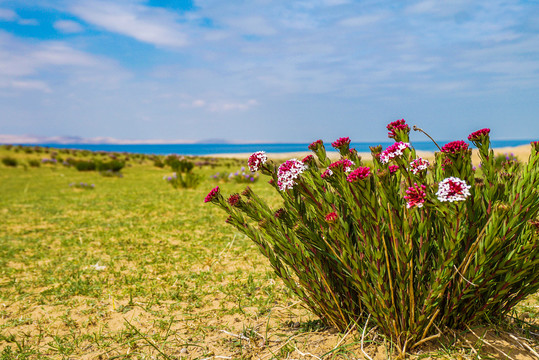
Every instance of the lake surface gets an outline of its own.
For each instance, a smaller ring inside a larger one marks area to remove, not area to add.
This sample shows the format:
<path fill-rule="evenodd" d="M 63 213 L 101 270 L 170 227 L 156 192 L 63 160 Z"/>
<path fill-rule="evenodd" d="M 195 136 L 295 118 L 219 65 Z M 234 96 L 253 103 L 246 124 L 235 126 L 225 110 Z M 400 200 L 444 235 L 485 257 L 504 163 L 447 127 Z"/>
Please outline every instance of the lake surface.
<path fill-rule="evenodd" d="M 252 153 L 258 151 L 264 151 L 268 153 L 309 152 L 308 143 L 272 143 L 250 144 L 131 144 L 127 145 L 111 144 L 59 144 L 47 143 L 45 144 L 25 144 L 29 146 L 41 146 L 64 149 L 76 149 L 96 151 L 119 152 L 164 155 L 168 154 L 189 155 L 204 155 L 219 154 Z M 529 144 L 531 140 L 491 140 L 491 147 L 510 147 Z M 370 152 L 369 146 L 377 145 L 381 145 L 385 148 L 393 143 L 392 141 L 378 143 L 368 142 L 352 142 L 350 146 L 354 148 L 359 152 Z M 431 151 L 437 151 L 436 146 L 431 141 L 416 142 L 411 143 L 416 150 Z M 325 144 L 327 151 L 334 150 L 329 143 Z M 447 142 L 440 142 L 439 145 L 442 146 Z"/>

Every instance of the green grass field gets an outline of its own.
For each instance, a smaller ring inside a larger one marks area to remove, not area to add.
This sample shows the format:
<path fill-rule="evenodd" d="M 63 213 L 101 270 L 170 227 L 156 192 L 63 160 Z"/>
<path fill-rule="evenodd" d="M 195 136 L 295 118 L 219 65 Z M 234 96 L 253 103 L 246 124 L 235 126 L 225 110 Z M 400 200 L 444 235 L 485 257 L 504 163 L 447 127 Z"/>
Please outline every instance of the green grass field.
<path fill-rule="evenodd" d="M 391 343 L 373 329 L 362 329 L 362 323 L 345 335 L 325 328 L 288 292 L 251 241 L 225 223 L 226 215 L 214 206 L 203 203 L 207 191 L 218 184 L 209 177 L 217 172 L 234 172 L 243 165 L 234 160 L 219 160 L 216 167 L 204 166 L 193 169 L 204 178 L 196 189 L 175 189 L 162 178 L 172 174 L 171 168 L 157 168 L 148 157 L 131 157 L 122 171 L 124 177 L 105 177 L 94 171 L 80 172 L 72 167 L 45 164 L 38 167 L 29 166 L 28 159 L 41 160 L 48 153 L 27 153 L 3 147 L 0 151 L 0 158 L 11 157 L 19 161 L 16 167 L 0 165 L 0 359 L 271 359 L 302 358 L 353 359 L 363 356 L 362 348 L 374 359 L 385 359 L 394 354 Z M 480 359 L 499 358 L 532 359 L 539 350 L 539 296 L 535 295 L 520 306 L 513 319 L 505 319 L 501 324 L 475 327 L 461 334 L 451 334 L 441 343 L 429 344 L 411 357 Z M 279 198 L 262 177 L 252 188 L 271 203 L 277 206 Z M 246 184 L 218 183 L 224 193 L 241 192 Z M 82 182 L 95 185 L 94 189 L 80 189 L 69 185 Z M 82 158 L 105 156 L 85 153 L 76 155 Z"/>

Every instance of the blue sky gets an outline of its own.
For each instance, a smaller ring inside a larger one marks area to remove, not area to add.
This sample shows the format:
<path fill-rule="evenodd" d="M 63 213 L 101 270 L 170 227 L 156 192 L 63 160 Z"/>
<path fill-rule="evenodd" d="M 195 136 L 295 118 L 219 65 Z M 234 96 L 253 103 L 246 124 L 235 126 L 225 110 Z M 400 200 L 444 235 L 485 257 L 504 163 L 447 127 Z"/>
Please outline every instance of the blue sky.
<path fill-rule="evenodd" d="M 489 126 L 494 139 L 539 139 L 539 1 L 462 1 L 420 0 L 416 1 L 280 0 L 219 1 L 215 0 L 130 0 L 54 0 L 18 1 L 0 0 L 0 134 L 52 136 L 109 137 L 120 139 L 197 140 L 215 138 L 244 141 L 300 142 L 349 136 L 353 141 L 379 141 L 385 139 L 387 122 L 402 118 L 425 129 L 440 140 L 464 139 L 472 131 Z"/>

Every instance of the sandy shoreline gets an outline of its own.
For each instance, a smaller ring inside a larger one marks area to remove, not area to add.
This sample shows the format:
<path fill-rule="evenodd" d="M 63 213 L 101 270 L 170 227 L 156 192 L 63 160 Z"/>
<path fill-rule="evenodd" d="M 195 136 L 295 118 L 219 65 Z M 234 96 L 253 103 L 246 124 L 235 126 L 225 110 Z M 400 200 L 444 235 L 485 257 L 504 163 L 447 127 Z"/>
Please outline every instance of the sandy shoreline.
<path fill-rule="evenodd" d="M 512 154 L 517 157 L 521 161 L 527 161 L 531 150 L 531 145 L 527 144 L 515 147 L 511 147 L 493 148 L 495 155 L 500 154 Z M 301 159 L 308 155 L 313 153 L 309 151 L 303 152 L 275 153 L 267 153 L 268 158 L 277 161 L 281 160 L 282 161 L 294 158 Z M 206 157 L 243 159 L 247 160 L 251 153 L 230 153 L 228 154 L 218 154 L 208 155 Z M 430 160 L 434 159 L 434 152 L 416 150 L 418 156 Z M 477 149 L 472 149 L 472 160 L 474 164 L 479 162 L 479 159 Z M 329 158 L 335 160 L 339 158 L 339 153 L 335 151 L 328 151 L 327 153 Z M 359 153 L 362 159 L 367 160 L 371 160 L 372 158 L 371 153 L 364 152 Z"/>

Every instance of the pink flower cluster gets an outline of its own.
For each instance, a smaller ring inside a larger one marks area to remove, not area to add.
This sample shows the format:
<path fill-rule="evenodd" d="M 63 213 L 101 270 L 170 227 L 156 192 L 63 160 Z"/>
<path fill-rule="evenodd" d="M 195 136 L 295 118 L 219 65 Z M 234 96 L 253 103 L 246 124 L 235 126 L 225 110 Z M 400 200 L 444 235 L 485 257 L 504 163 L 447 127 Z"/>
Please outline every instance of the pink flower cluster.
<path fill-rule="evenodd" d="M 445 153 L 457 154 L 466 151 L 468 148 L 468 144 L 461 140 L 457 141 L 455 141 L 448 143 L 442 147 L 441 151 Z"/>
<path fill-rule="evenodd" d="M 338 219 L 338 215 L 334 212 L 330 212 L 332 213 L 327 214 L 325 218 L 326 221 L 331 223 L 336 221 Z"/>
<path fill-rule="evenodd" d="M 311 150 L 314 151 L 323 146 L 323 141 L 321 140 L 317 140 L 313 142 L 307 148 Z"/>
<path fill-rule="evenodd" d="M 394 121 L 387 125 L 387 129 L 389 130 L 388 135 L 389 138 L 395 138 L 397 134 L 396 133 L 397 130 L 401 130 L 406 132 L 410 132 L 410 128 L 406 123 L 404 119 L 400 119 L 402 120 L 398 120 Z"/>
<path fill-rule="evenodd" d="M 450 177 L 441 181 L 438 185 L 438 191 L 436 194 L 439 200 L 443 202 L 447 201 L 451 202 L 458 201 L 462 201 L 466 199 L 470 194 L 469 190 L 471 186 L 466 184 L 464 180 L 454 177 Z"/>
<path fill-rule="evenodd" d="M 310 164 L 313 160 L 314 162 L 314 156 L 312 155 L 309 155 L 305 156 L 302 160 L 302 162 L 306 164 Z"/>
<path fill-rule="evenodd" d="M 351 141 L 350 141 L 349 137 L 341 137 L 332 143 L 332 147 L 339 149 L 344 146 L 348 146 L 349 145 Z"/>
<path fill-rule="evenodd" d="M 254 153 L 249 157 L 248 162 L 248 166 L 251 172 L 255 172 L 259 170 L 261 165 L 265 164 L 267 161 L 267 157 L 264 151 L 259 151 Z"/>
<path fill-rule="evenodd" d="M 351 167 L 355 165 L 351 160 L 344 158 L 332 163 L 329 165 L 328 170 L 334 169 L 335 170 L 341 167 L 342 171 L 347 172 L 351 171 Z"/>
<path fill-rule="evenodd" d="M 410 164 L 410 168 L 413 174 L 415 175 L 422 171 L 424 171 L 428 169 L 429 164 L 428 160 L 419 157 L 411 162 Z"/>
<path fill-rule="evenodd" d="M 216 199 L 220 190 L 218 185 L 217 187 L 213 188 L 208 194 L 205 198 L 204 201 L 205 203 L 210 202 L 215 199 Z"/>
<path fill-rule="evenodd" d="M 405 191 L 407 195 L 403 197 L 407 200 L 407 208 L 416 207 L 421 208 L 426 200 L 426 191 L 425 193 L 426 185 L 419 185 L 415 182 L 414 185 L 410 187 Z"/>
<path fill-rule="evenodd" d="M 278 171 L 278 185 L 280 190 L 283 191 L 288 189 L 292 189 L 296 182 L 294 181 L 300 174 L 304 172 L 307 168 L 304 163 L 296 159 L 291 159 L 280 165 Z"/>
<path fill-rule="evenodd" d="M 403 151 L 408 148 L 409 148 L 409 144 L 408 143 L 400 142 L 396 142 L 384 150 L 380 155 L 380 161 L 383 165 L 387 163 L 392 159 L 399 156 L 403 155 Z"/>
<path fill-rule="evenodd" d="M 472 133 L 468 136 L 468 140 L 471 141 L 479 141 L 490 133 L 490 129 L 489 128 L 485 128 L 476 131 Z"/>
<path fill-rule="evenodd" d="M 399 166 L 397 165 L 392 165 L 388 167 L 389 171 L 389 174 L 393 174 L 397 172 L 399 168 Z"/>
<path fill-rule="evenodd" d="M 331 176 L 332 174 L 333 176 L 333 171 L 329 170 L 331 169 L 327 169 L 321 174 L 321 178 L 325 179 L 326 178 Z"/>
<path fill-rule="evenodd" d="M 239 203 L 241 198 L 239 194 L 233 194 L 227 199 L 228 203 L 232 206 L 236 206 Z"/>
<path fill-rule="evenodd" d="M 371 173 L 371 172 L 369 167 L 359 167 L 351 172 L 347 177 L 347 181 L 351 183 L 357 181 L 367 178 Z"/>

